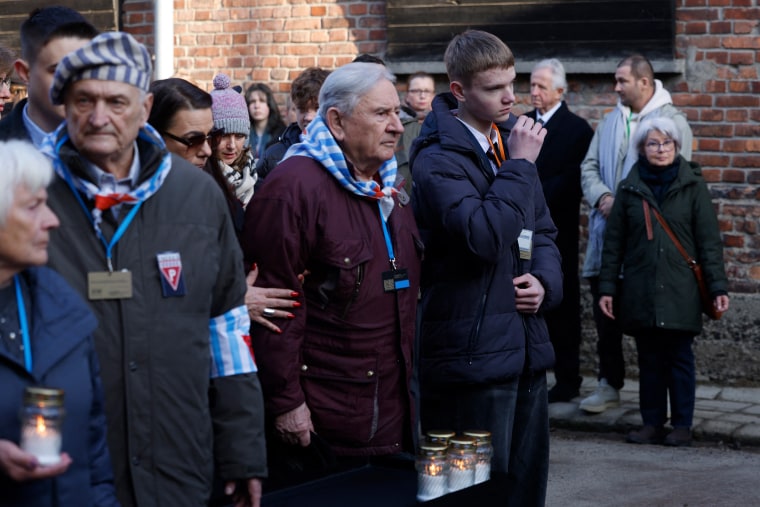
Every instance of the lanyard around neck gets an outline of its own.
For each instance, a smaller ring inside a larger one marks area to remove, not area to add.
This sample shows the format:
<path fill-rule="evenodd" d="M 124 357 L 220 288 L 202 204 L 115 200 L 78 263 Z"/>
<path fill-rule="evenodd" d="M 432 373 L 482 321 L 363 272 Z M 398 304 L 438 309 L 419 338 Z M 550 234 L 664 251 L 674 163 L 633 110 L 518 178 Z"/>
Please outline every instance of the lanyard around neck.
<path fill-rule="evenodd" d="M 389 256 L 389 262 L 392 269 L 396 272 L 397 268 L 396 261 L 388 228 L 386 219 L 384 218 L 382 209 L 380 205 L 380 201 L 378 199 L 378 206 L 380 214 L 381 222 L 385 240 L 386 246 Z"/>
<path fill-rule="evenodd" d="M 22 340 L 24 351 L 24 361 L 26 370 L 32 373 L 32 358 L 30 338 L 29 328 L 28 324 L 26 311 L 19 275 L 14 275 L 14 281 L 17 303 L 19 321 L 21 328 Z"/>
<path fill-rule="evenodd" d="M 496 160 L 498 167 L 507 159 L 501 134 L 498 128 L 494 122 L 492 125 L 492 131 L 496 132 L 498 148 L 493 145 L 490 134 L 487 138 L 492 151 L 493 155 Z"/>
<path fill-rule="evenodd" d="M 96 233 L 101 242 L 104 246 L 106 251 L 106 259 L 109 272 L 113 272 L 112 253 L 113 248 L 121 238 L 139 210 L 145 200 L 140 200 L 135 204 L 119 226 L 110 241 L 106 240 L 100 228 L 96 228 Z M 95 223 L 92 215 L 74 184 L 70 173 L 66 172 L 65 180 L 83 210 L 91 223 Z"/>

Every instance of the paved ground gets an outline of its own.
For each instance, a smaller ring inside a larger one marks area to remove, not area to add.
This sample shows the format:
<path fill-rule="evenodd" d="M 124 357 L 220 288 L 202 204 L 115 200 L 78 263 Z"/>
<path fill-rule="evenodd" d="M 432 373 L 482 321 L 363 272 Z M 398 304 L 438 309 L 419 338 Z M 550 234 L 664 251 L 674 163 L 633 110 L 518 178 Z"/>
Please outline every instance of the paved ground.
<path fill-rule="evenodd" d="M 747 445 L 760 447 L 760 388 L 740 388 L 698 385 L 693 430 L 695 441 L 722 442 L 738 448 Z M 587 431 L 620 433 L 621 437 L 630 429 L 638 427 L 642 424 L 638 404 L 638 381 L 627 379 L 621 393 L 621 405 L 599 414 L 592 415 L 584 413 L 578 409 L 578 404 L 582 398 L 592 393 L 597 383 L 595 378 L 585 377 L 581 388 L 581 396 L 568 403 L 555 403 L 550 405 L 549 412 L 552 427 Z M 554 385 L 554 377 L 550 372 L 548 378 L 549 386 Z"/>
<path fill-rule="evenodd" d="M 760 476 L 760 448 L 747 446 L 739 450 L 714 442 L 702 441 L 689 448 L 676 448 L 652 445 L 637 445 L 624 443 L 621 436 L 613 433 L 581 432 L 555 429 L 552 434 L 548 488 L 546 507 L 644 507 L 655 506 L 678 507 L 739 507 L 760 505 L 760 488 L 757 483 Z"/>

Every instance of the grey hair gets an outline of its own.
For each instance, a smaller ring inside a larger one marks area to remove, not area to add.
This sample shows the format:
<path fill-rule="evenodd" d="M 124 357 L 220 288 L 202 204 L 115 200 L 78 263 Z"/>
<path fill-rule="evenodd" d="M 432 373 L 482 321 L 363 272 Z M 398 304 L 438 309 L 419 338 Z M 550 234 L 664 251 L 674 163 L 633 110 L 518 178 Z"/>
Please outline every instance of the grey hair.
<path fill-rule="evenodd" d="M 653 131 L 657 131 L 673 140 L 675 144 L 676 154 L 680 153 L 682 140 L 681 134 L 680 130 L 676 124 L 671 118 L 663 116 L 658 116 L 643 120 L 636 130 L 634 142 L 639 153 L 644 153 L 644 146 L 649 133 Z"/>
<path fill-rule="evenodd" d="M 349 116 L 362 97 L 378 84 L 382 79 L 395 83 L 397 78 L 384 66 L 376 63 L 354 62 L 345 65 L 330 73 L 323 83 L 319 93 L 319 115 L 324 119 L 328 110 L 334 107 L 341 113 Z"/>
<path fill-rule="evenodd" d="M 53 176 L 53 170 L 51 161 L 30 143 L 26 141 L 16 140 L 0 141 L 0 225 L 4 225 L 9 211 L 13 203 L 15 190 L 20 186 L 25 187 L 29 192 L 34 193 L 48 186 Z"/>
<path fill-rule="evenodd" d="M 561 88 L 563 92 L 567 90 L 566 72 L 562 63 L 557 58 L 543 59 L 535 65 L 532 72 L 534 72 L 539 69 L 546 68 L 552 72 L 552 83 L 555 90 Z"/>

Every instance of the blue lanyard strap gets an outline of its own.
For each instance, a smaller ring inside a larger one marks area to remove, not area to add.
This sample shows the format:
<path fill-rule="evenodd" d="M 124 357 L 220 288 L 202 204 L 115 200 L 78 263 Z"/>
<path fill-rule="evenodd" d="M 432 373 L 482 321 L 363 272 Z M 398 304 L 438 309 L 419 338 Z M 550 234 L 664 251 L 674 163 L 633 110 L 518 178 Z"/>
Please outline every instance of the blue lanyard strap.
<path fill-rule="evenodd" d="M 392 269 L 395 271 L 397 270 L 396 261 L 386 220 L 383 215 L 382 206 L 381 208 L 380 203 L 378 200 L 378 205 L 386 246 L 389 256 L 389 261 Z"/>
<path fill-rule="evenodd" d="M 116 231 L 110 242 L 106 241 L 101 230 L 98 228 L 96 232 L 101 242 L 104 246 L 106 250 L 106 258 L 108 270 L 113 273 L 112 254 L 113 248 L 123 235 L 140 208 L 144 201 L 142 200 L 137 202 L 119 226 Z M 90 222 L 94 223 L 93 216 L 82 198 L 81 194 L 77 190 L 73 182 L 71 174 L 67 171 L 65 174 L 65 180 Z"/>
<path fill-rule="evenodd" d="M 20 282 L 19 275 L 14 275 L 14 281 L 18 311 L 18 316 L 21 327 L 21 331 L 24 351 L 24 357 L 25 367 L 31 374 L 32 368 L 32 358 L 30 336 L 24 300 Z"/>

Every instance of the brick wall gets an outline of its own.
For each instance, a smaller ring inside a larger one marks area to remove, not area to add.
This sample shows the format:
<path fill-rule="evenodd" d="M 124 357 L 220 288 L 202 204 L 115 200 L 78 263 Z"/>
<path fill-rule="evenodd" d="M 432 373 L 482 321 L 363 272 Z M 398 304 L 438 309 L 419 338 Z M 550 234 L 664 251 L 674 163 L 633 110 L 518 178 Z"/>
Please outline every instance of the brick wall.
<path fill-rule="evenodd" d="M 704 173 L 714 197 L 724 240 L 728 272 L 733 292 L 760 293 L 760 237 L 757 232 L 760 215 L 760 85 L 758 78 L 760 41 L 757 0 L 676 0 L 677 58 L 685 61 L 685 71 L 682 75 L 668 76 L 663 79 L 676 105 L 686 112 L 695 136 L 694 159 L 703 165 Z M 314 65 L 332 69 L 348 62 L 359 53 L 383 54 L 385 46 L 385 1 L 339 0 L 175 0 L 175 56 L 177 75 L 188 78 L 208 90 L 215 72 L 226 71 L 236 83 L 265 82 L 270 84 L 284 107 L 290 82 L 303 68 Z M 579 74 L 569 76 L 570 88 L 567 98 L 571 108 L 595 124 L 616 102 L 611 71 L 609 75 Z M 134 34 L 152 48 L 152 2 L 125 0 L 121 11 L 124 29 Z M 518 87 L 522 99 L 527 100 L 527 76 L 523 75 Z"/>

